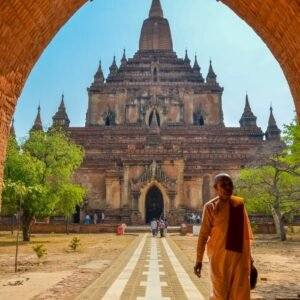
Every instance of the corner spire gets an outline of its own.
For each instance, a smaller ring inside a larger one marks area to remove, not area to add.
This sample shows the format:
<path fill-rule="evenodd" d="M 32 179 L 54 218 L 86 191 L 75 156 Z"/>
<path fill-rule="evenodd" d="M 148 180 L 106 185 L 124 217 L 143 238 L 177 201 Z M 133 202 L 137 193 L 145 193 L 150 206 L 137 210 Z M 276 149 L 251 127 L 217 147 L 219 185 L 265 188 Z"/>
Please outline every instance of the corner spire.
<path fill-rule="evenodd" d="M 212 66 L 212 62 L 210 58 L 210 63 L 208 73 L 206 79 L 207 83 L 216 84 L 217 82 L 216 80 L 217 76 L 214 71 Z"/>
<path fill-rule="evenodd" d="M 276 122 L 275 118 L 273 114 L 273 109 L 271 104 L 270 109 L 270 113 L 268 122 L 268 126 L 265 134 L 267 142 L 268 141 L 280 140 L 281 136 L 280 137 L 281 131 L 278 127 L 276 123 Z"/>
<path fill-rule="evenodd" d="M 102 69 L 101 60 L 99 60 L 99 64 L 96 74 L 94 76 L 94 84 L 100 83 L 100 84 L 104 82 L 104 75 Z"/>
<path fill-rule="evenodd" d="M 117 73 L 118 75 L 118 67 L 116 63 L 116 58 L 114 55 L 112 64 L 109 69 L 110 71 L 108 76 L 106 82 L 113 82 L 116 78 Z"/>
<path fill-rule="evenodd" d="M 197 55 L 195 55 L 195 59 L 193 69 L 195 71 L 200 71 L 200 67 L 197 60 Z"/>
<path fill-rule="evenodd" d="M 38 106 L 38 110 L 36 118 L 34 124 L 31 129 L 30 131 L 43 131 L 43 127 L 40 113 L 41 109 L 39 104 Z"/>
<path fill-rule="evenodd" d="M 204 79 L 200 71 L 201 69 L 198 63 L 197 59 L 197 55 L 195 55 L 195 59 L 193 69 L 193 81 L 198 82 L 204 82 Z"/>
<path fill-rule="evenodd" d="M 53 121 L 53 127 L 56 128 L 64 128 L 69 127 L 70 121 L 66 112 L 66 110 L 64 100 L 64 94 L 62 94 L 61 102 L 59 106 L 58 110 L 54 116 L 52 117 Z"/>
<path fill-rule="evenodd" d="M 277 126 L 276 121 L 273 114 L 273 108 L 271 103 L 270 108 L 270 114 L 268 122 L 269 127 L 270 126 Z"/>
<path fill-rule="evenodd" d="M 111 65 L 109 69 L 110 69 L 110 73 L 114 73 L 118 71 L 118 68 L 116 62 L 116 58 L 114 55 L 113 60 L 112 65 Z"/>
<path fill-rule="evenodd" d="M 162 7 L 160 1 L 161 0 L 153 0 L 152 3 L 151 8 L 149 13 L 149 17 L 151 18 L 156 17 L 163 18 L 163 12 Z"/>
<path fill-rule="evenodd" d="M 257 118 L 253 113 L 250 106 L 248 94 L 246 92 L 245 103 L 244 111 L 241 118 L 239 122 L 240 122 L 240 127 L 245 128 L 243 127 L 253 126 L 257 126 L 256 122 Z"/>
<path fill-rule="evenodd" d="M 126 65 L 127 63 L 126 52 L 124 48 L 123 52 L 123 56 L 122 56 L 120 69 L 123 69 Z"/>
<path fill-rule="evenodd" d="M 62 95 L 61 102 L 59 107 L 59 111 L 64 112 L 65 112 L 64 96 L 64 94 L 62 94 Z"/>
<path fill-rule="evenodd" d="M 190 65 L 190 60 L 188 56 L 188 51 L 186 48 L 185 54 L 184 63 Z"/>

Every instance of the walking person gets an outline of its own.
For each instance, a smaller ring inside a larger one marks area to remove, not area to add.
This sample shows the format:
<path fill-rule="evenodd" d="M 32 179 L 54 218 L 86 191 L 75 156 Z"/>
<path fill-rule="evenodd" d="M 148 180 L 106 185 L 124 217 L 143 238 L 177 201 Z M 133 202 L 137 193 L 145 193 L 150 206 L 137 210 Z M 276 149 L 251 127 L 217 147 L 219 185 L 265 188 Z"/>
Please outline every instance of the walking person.
<path fill-rule="evenodd" d="M 250 271 L 252 260 L 250 252 L 250 242 L 253 237 L 248 217 L 244 206 L 243 199 L 232 195 L 233 191 L 233 183 L 231 178 L 228 174 L 222 173 L 215 177 L 214 187 L 219 195 L 205 204 L 202 217 L 202 224 L 198 239 L 197 256 L 194 272 L 200 278 L 201 274 L 203 255 L 207 243 L 207 253 L 209 260 L 210 271 L 213 288 L 213 292 L 210 300 L 250 300 Z"/>
<path fill-rule="evenodd" d="M 85 218 L 85 224 L 89 225 L 91 220 L 90 216 L 88 213 Z"/>
<path fill-rule="evenodd" d="M 167 218 L 165 218 L 164 222 L 165 226 L 164 231 L 164 236 L 166 237 L 167 236 L 167 232 L 168 224 Z"/>
<path fill-rule="evenodd" d="M 98 220 L 98 216 L 97 213 L 94 213 L 93 220 L 94 218 L 94 224 L 97 224 Z"/>
<path fill-rule="evenodd" d="M 101 223 L 104 224 L 105 220 L 105 215 L 103 211 L 101 213 Z"/>
<path fill-rule="evenodd" d="M 157 221 L 154 219 L 153 219 L 150 224 L 151 228 L 151 231 L 154 238 L 157 234 Z"/>
<path fill-rule="evenodd" d="M 161 219 L 159 220 L 159 224 L 160 236 L 161 238 L 165 236 L 164 235 L 165 224 L 163 219 Z"/>

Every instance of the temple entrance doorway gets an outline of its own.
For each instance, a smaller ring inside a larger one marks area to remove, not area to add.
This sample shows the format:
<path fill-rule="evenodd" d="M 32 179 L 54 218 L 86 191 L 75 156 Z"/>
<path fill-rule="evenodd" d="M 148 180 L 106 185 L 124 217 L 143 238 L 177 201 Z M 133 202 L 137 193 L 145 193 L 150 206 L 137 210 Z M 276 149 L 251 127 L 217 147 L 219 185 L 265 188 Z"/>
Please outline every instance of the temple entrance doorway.
<path fill-rule="evenodd" d="M 161 191 L 156 186 L 152 186 L 149 190 L 146 196 L 145 206 L 145 217 L 146 223 L 150 223 L 153 218 L 160 218 L 163 214 L 164 210 L 164 206 L 163 197 Z"/>

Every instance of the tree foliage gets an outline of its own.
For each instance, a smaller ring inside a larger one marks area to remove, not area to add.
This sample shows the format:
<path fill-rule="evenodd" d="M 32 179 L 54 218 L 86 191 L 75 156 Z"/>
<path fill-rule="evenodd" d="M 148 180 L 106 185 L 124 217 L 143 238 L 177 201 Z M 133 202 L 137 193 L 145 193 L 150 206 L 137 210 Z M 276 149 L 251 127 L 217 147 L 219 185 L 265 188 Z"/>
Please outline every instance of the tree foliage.
<path fill-rule="evenodd" d="M 8 213 L 15 213 L 20 205 L 22 213 L 23 240 L 29 240 L 29 232 L 30 226 L 35 218 L 48 217 L 54 215 L 62 214 L 67 217 L 71 215 L 75 212 L 76 206 L 81 204 L 85 195 L 85 190 L 76 184 L 72 183 L 73 171 L 80 166 L 83 160 L 83 152 L 82 148 L 76 145 L 68 138 L 64 132 L 51 131 L 43 132 L 39 131 L 31 132 L 29 137 L 19 146 L 14 138 L 10 138 L 8 143 L 7 154 L 4 171 L 3 210 Z"/>
<path fill-rule="evenodd" d="M 285 125 L 284 130 L 284 141 L 286 142 L 287 146 L 283 160 L 288 163 L 292 166 L 300 168 L 300 126 L 299 122 L 296 118 L 293 122 L 288 125 Z"/>
<path fill-rule="evenodd" d="M 284 217 L 296 213 L 300 213 L 300 135 L 299 124 L 295 122 L 285 127 L 285 137 L 284 139 L 287 143 L 287 147 L 281 148 L 271 143 L 266 143 L 265 146 L 261 147 L 254 157 L 253 161 L 245 169 L 241 171 L 240 177 L 236 184 L 238 192 L 246 198 L 245 202 L 248 210 L 253 213 L 258 212 L 272 214 L 278 235 L 280 236 L 281 240 L 285 240 L 286 236 L 284 228 Z"/>

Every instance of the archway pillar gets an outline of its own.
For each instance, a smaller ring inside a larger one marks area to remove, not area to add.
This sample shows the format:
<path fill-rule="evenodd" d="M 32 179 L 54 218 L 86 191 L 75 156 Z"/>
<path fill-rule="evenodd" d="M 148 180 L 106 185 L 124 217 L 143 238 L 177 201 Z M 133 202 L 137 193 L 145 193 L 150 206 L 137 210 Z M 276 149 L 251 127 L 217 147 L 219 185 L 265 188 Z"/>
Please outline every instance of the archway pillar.
<path fill-rule="evenodd" d="M 178 170 L 179 171 L 177 179 L 177 196 L 175 199 L 174 203 L 175 207 L 174 207 L 175 209 L 181 205 L 184 205 L 184 170 L 185 164 L 184 160 L 177 160 L 179 161 L 175 161 L 174 165 Z"/>

